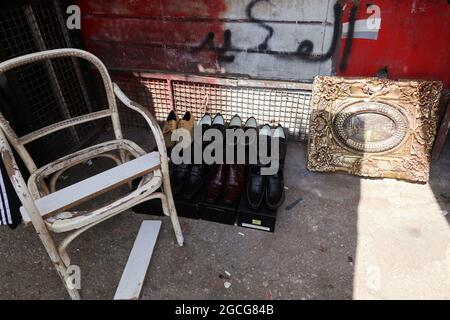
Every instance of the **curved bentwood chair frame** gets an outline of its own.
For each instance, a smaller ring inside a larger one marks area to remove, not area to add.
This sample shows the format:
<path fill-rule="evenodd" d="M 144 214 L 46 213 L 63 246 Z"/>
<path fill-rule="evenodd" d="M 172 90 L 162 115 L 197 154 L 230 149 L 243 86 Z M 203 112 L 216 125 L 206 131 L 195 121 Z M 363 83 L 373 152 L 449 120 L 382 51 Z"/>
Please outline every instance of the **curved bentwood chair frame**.
<path fill-rule="evenodd" d="M 80 299 L 79 291 L 68 283 L 67 269 L 71 264 L 66 248 L 75 238 L 88 229 L 144 201 L 157 198 L 161 198 L 164 214 L 170 217 L 178 244 L 183 246 L 183 237 L 174 204 L 170 183 L 167 153 L 161 129 L 149 110 L 127 98 L 117 85 L 113 84 L 105 66 L 97 57 L 85 51 L 74 49 L 57 49 L 25 55 L 0 63 L 0 74 L 24 65 L 55 58 L 72 57 L 84 59 L 93 64 L 99 71 L 106 91 L 108 109 L 90 113 L 53 124 L 19 138 L 0 112 L 0 151 L 7 173 L 22 204 L 21 213 L 25 224 L 31 222 L 34 227 L 69 294 L 72 299 Z M 25 147 L 26 144 L 62 129 L 68 128 L 83 123 L 107 117 L 111 118 L 116 140 L 106 142 L 78 151 L 38 168 Z M 135 143 L 123 138 L 116 102 L 116 97 L 127 107 L 139 113 L 147 122 L 155 138 L 158 152 L 147 153 Z M 67 169 L 91 159 L 105 157 L 113 160 L 118 166 L 60 190 L 55 190 L 57 178 Z M 71 208 L 121 184 L 125 184 L 136 178 L 142 178 L 137 188 L 101 207 L 89 211 L 70 211 Z M 13 155 L 11 144 L 31 174 L 27 183 L 25 182 Z M 57 247 L 51 233 L 68 233 Z"/>

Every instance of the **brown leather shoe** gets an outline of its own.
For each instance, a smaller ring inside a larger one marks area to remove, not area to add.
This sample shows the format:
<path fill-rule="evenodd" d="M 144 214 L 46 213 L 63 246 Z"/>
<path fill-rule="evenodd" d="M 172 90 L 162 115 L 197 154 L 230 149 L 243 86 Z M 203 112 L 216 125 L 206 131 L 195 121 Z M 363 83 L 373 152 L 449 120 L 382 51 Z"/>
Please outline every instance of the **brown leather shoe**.
<path fill-rule="evenodd" d="M 193 133 L 195 122 L 195 117 L 190 111 L 186 111 L 182 119 L 179 120 L 177 128 L 182 128 L 186 130 L 190 133 L 192 139 L 193 137 Z"/>
<path fill-rule="evenodd" d="M 224 184 L 226 173 L 227 166 L 223 164 L 214 164 L 211 168 L 207 178 L 206 191 L 206 202 L 213 203 L 217 201 L 221 195 Z"/>
<path fill-rule="evenodd" d="M 171 138 L 172 134 L 176 129 L 179 121 L 177 116 L 175 112 L 172 110 L 169 114 L 165 122 L 164 123 L 163 128 L 162 130 L 165 143 L 167 148 L 171 148 L 175 145 L 175 141 L 171 141 Z"/>
<path fill-rule="evenodd" d="M 222 199 L 224 203 L 231 204 L 235 203 L 239 198 L 245 187 L 246 166 L 242 164 L 230 164 L 229 167 L 228 174 L 226 178 Z"/>

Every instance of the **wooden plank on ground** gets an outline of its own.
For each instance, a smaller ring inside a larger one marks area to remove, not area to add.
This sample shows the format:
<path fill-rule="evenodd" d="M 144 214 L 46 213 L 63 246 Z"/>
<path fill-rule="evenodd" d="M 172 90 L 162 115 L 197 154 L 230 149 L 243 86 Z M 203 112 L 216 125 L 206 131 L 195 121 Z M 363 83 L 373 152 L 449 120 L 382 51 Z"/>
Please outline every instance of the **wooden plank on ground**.
<path fill-rule="evenodd" d="M 135 300 L 139 299 L 140 294 L 147 271 L 161 226 L 161 221 L 143 221 L 132 249 L 123 273 L 114 297 L 114 300 Z"/>

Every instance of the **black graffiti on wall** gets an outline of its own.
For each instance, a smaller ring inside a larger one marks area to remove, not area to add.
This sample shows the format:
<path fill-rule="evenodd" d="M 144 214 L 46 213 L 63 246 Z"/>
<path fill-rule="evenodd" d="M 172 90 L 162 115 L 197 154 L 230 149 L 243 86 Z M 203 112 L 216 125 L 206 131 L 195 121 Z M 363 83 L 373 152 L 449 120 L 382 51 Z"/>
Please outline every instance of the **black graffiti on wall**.
<path fill-rule="evenodd" d="M 256 4 L 263 1 L 270 2 L 270 0 L 253 0 L 246 6 L 246 14 L 249 21 L 257 24 L 266 30 L 267 34 L 263 41 L 255 48 L 242 48 L 234 47 L 231 40 L 232 34 L 229 29 L 224 31 L 224 40 L 222 46 L 219 47 L 215 45 L 214 40 L 215 36 L 214 32 L 209 32 L 200 45 L 193 50 L 200 50 L 204 49 L 213 51 L 217 54 L 219 62 L 229 63 L 234 62 L 236 56 L 232 53 L 242 52 L 249 53 L 258 53 L 274 55 L 284 58 L 295 58 L 310 62 L 321 62 L 329 59 L 336 53 L 341 33 L 343 7 L 338 0 L 334 6 L 334 18 L 333 33 L 331 43 L 326 53 L 318 54 L 313 53 L 314 49 L 314 45 L 311 40 L 305 39 L 299 43 L 296 51 L 287 51 L 271 50 L 269 44 L 270 39 L 275 35 L 274 29 L 263 21 L 254 17 L 253 10 Z M 342 72 L 347 68 L 352 45 L 356 15 L 358 9 L 358 5 L 353 3 L 350 11 L 348 33 L 339 67 Z"/>
<path fill-rule="evenodd" d="M 250 21 L 251 22 L 257 23 L 260 27 L 264 28 L 268 33 L 265 38 L 263 42 L 258 45 L 258 49 L 263 51 L 268 49 L 268 42 L 272 37 L 274 33 L 274 29 L 270 26 L 266 24 L 261 20 L 256 18 L 253 16 L 252 11 L 254 7 L 257 3 L 262 1 L 270 3 L 270 0 L 253 0 L 247 5 L 246 9 L 246 13 L 247 17 Z"/>

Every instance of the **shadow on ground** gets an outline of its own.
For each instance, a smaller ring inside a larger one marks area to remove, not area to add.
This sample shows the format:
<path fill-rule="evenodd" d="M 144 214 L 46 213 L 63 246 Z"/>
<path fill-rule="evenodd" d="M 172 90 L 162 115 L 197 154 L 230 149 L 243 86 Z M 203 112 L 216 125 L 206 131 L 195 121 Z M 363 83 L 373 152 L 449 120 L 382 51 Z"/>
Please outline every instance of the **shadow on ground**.
<path fill-rule="evenodd" d="M 450 298 L 450 269 L 450 233 L 442 211 L 448 211 L 450 151 L 448 145 L 440 160 L 433 165 L 430 184 L 422 185 L 392 180 L 371 180 L 340 174 L 312 173 L 305 169 L 305 145 L 292 142 L 289 146 L 285 173 L 287 198 L 279 213 L 275 234 L 205 221 L 180 218 L 186 241 L 185 247 L 177 247 L 170 221 L 165 218 L 142 292 L 142 299 L 341 299 L 364 298 Z M 89 230 L 73 242 L 69 248 L 73 264 L 80 265 L 82 272 L 82 297 L 86 299 L 112 299 L 141 222 L 146 219 L 162 219 L 148 215 L 140 215 L 127 211 Z M 0 232 L 0 278 L 0 299 L 68 299 L 66 293 L 33 229 L 21 227 L 14 231 L 4 228 Z M 86 174 L 102 165 L 98 159 L 92 166 L 79 168 Z M 303 199 L 291 211 L 284 208 L 299 198 Z M 224 288 L 224 281 L 232 282 L 229 289 Z M 231 274 L 230 279 L 224 279 L 227 270 Z"/>

